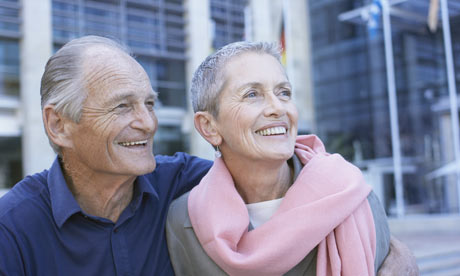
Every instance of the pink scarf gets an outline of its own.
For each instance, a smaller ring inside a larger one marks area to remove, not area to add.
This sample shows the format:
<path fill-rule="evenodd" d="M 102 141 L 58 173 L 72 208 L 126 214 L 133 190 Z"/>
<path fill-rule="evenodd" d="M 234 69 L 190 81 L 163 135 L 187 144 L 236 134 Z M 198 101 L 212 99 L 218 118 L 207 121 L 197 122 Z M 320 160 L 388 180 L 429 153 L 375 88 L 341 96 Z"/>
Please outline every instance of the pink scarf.
<path fill-rule="evenodd" d="M 296 180 L 287 192 L 279 208 L 268 222 L 251 231 L 248 231 L 249 219 L 248 212 L 244 202 L 235 187 L 232 177 L 221 158 L 217 158 L 209 172 L 191 192 L 188 201 L 188 209 L 191 222 L 199 241 L 210 258 L 226 272 L 231 275 L 282 275 L 294 267 L 312 250 L 318 245 L 317 266 L 317 275 L 374 275 L 374 264 L 376 241 L 373 217 L 367 198 L 371 188 L 365 184 L 361 171 L 337 154 L 328 155 L 321 141 L 314 135 L 298 136 L 295 152 L 304 166 Z"/>

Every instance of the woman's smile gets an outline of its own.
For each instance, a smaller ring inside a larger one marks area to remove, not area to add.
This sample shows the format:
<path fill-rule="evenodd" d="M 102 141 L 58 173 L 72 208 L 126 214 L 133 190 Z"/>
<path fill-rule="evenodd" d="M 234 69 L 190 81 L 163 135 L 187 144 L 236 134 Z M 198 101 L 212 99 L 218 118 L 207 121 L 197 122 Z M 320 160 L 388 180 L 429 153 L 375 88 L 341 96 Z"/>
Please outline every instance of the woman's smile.
<path fill-rule="evenodd" d="M 246 53 L 234 58 L 226 64 L 224 73 L 225 85 L 222 90 L 219 102 L 220 110 L 216 122 L 222 141 L 220 147 L 225 160 L 236 154 L 240 160 L 246 160 L 249 164 L 256 160 L 266 162 L 279 162 L 288 160 L 293 154 L 297 132 L 297 110 L 291 98 L 291 87 L 280 63 L 273 57 L 267 54 L 251 53 Z"/>

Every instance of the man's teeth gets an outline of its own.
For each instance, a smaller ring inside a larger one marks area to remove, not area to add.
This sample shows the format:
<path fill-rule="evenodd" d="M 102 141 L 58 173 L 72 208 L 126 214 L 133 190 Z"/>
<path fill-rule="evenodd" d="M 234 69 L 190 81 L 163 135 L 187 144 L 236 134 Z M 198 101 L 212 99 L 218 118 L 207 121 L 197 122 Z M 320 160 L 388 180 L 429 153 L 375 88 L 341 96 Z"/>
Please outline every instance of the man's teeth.
<path fill-rule="evenodd" d="M 143 140 L 143 141 L 126 142 L 120 142 L 119 144 L 123 146 L 129 146 L 144 145 L 147 143 L 147 140 Z"/>
<path fill-rule="evenodd" d="M 270 128 L 258 131 L 256 133 L 263 136 L 273 135 L 284 134 L 286 133 L 286 129 L 283 127 L 272 127 L 274 128 Z"/>

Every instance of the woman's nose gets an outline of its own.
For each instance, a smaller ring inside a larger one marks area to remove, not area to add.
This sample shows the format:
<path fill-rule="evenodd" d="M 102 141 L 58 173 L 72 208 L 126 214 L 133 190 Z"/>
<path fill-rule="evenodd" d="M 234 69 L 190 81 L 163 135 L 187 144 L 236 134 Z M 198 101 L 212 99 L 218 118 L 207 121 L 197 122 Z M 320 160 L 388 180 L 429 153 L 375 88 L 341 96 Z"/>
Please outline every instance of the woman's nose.
<path fill-rule="evenodd" d="M 280 117 L 286 113 L 286 108 L 284 103 L 275 95 L 272 95 L 268 97 L 267 96 L 266 101 L 265 116 L 269 117 L 270 116 Z"/>

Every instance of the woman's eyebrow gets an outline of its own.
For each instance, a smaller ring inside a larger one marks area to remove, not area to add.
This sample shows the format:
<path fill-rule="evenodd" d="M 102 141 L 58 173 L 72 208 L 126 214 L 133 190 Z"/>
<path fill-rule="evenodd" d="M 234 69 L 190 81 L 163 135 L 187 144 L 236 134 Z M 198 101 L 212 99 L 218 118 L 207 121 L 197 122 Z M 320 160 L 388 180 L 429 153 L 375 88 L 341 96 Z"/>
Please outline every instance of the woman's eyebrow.
<path fill-rule="evenodd" d="M 257 82 L 248 82 L 250 83 L 246 83 L 238 87 L 238 90 L 240 90 L 250 87 L 259 87 L 264 86 L 261 83 Z"/>
<path fill-rule="evenodd" d="M 259 82 L 248 82 L 250 83 L 246 83 L 240 86 L 237 90 L 240 91 L 246 88 L 251 87 L 261 87 L 265 86 L 261 83 Z M 281 87 L 285 87 L 292 88 L 291 83 L 288 81 L 284 81 L 279 83 L 275 86 L 278 88 Z"/>
<path fill-rule="evenodd" d="M 287 81 L 283 82 L 282 82 L 277 85 L 277 87 L 285 87 L 292 88 L 291 83 Z"/>

